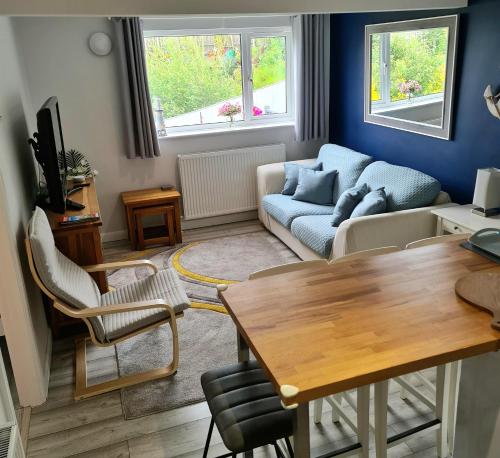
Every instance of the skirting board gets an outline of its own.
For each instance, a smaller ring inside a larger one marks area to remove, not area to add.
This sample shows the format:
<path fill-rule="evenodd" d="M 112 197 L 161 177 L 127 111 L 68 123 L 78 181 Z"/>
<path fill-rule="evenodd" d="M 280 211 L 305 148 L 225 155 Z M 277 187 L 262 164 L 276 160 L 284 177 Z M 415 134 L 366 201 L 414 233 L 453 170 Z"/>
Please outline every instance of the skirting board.
<path fill-rule="evenodd" d="M 182 222 L 181 225 L 183 230 L 193 229 L 197 228 L 213 226 L 257 219 L 257 210 L 251 210 L 253 211 L 211 217 L 185 221 L 181 218 Z M 123 240 L 127 240 L 128 236 L 127 230 L 118 230 L 120 231 L 106 232 L 102 232 L 102 242 L 109 242 Z"/>

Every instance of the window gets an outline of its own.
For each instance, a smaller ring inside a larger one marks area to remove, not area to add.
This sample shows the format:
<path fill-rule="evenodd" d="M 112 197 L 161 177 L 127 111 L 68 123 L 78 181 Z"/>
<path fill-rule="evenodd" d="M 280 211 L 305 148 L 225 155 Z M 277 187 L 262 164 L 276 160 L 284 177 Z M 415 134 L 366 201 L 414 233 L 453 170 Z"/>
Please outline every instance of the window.
<path fill-rule="evenodd" d="M 168 30 L 144 30 L 146 60 L 149 86 L 158 134 L 162 137 L 170 132 L 222 128 L 291 121 L 293 117 L 291 90 L 292 81 L 291 54 L 291 27 L 233 28 L 224 29 Z"/>
<path fill-rule="evenodd" d="M 371 57 L 372 61 L 371 74 L 371 99 L 374 109 L 384 110 L 392 105 L 411 102 L 432 103 L 437 100 L 443 100 L 445 85 L 448 38 L 448 28 L 443 27 L 418 30 L 391 32 L 373 34 L 371 40 Z"/>

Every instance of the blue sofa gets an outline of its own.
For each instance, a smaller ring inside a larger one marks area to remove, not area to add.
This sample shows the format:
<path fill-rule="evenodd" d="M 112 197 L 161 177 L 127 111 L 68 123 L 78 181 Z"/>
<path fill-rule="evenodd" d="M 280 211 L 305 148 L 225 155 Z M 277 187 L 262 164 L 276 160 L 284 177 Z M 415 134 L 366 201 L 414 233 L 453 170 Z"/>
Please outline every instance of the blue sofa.
<path fill-rule="evenodd" d="M 334 144 L 327 144 L 322 146 L 316 159 L 294 162 L 308 164 L 323 163 L 323 170 L 337 170 L 338 174 L 335 181 L 332 205 L 320 205 L 294 200 L 290 196 L 281 194 L 285 180 L 284 163 L 269 164 L 258 167 L 257 174 L 259 205 L 259 218 L 265 226 L 285 243 L 303 259 L 316 259 L 320 258 L 333 259 L 355 251 L 385 246 L 397 245 L 403 247 L 409 242 L 435 235 L 436 221 L 430 210 L 436 206 L 450 203 L 449 195 L 442 191 L 440 183 L 426 174 L 410 168 L 393 165 L 383 161 L 374 161 L 372 157 Z M 373 190 L 384 185 L 387 195 L 387 213 L 350 219 L 341 223 L 338 228 L 332 227 L 330 221 L 335 204 L 343 191 L 364 182 Z"/>

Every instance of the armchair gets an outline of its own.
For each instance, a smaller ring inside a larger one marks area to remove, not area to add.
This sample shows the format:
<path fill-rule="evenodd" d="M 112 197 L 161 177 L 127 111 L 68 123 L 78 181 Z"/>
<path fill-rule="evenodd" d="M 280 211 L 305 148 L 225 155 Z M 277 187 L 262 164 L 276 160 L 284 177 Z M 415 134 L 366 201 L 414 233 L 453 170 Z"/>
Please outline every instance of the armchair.
<path fill-rule="evenodd" d="M 30 222 L 25 242 L 29 265 L 33 278 L 39 287 L 53 302 L 53 306 L 66 315 L 83 320 L 89 331 L 89 336 L 76 338 L 76 360 L 75 399 L 82 399 L 131 385 L 174 375 L 177 369 L 179 358 L 179 350 L 176 318 L 183 316 L 183 312 L 190 304 L 186 294 L 180 283 L 176 273 L 171 268 L 159 271 L 151 261 L 131 261 L 117 262 L 80 267 L 64 256 L 55 246 L 54 239 L 45 213 L 37 206 Z M 93 385 L 87 386 L 86 342 L 89 337 L 93 344 L 101 347 L 110 346 L 167 323 L 172 330 L 173 356 L 168 366 Z M 153 273 L 148 277 L 101 295 L 97 286 L 89 272 L 129 267 L 136 267 L 141 265 L 150 267 Z"/>

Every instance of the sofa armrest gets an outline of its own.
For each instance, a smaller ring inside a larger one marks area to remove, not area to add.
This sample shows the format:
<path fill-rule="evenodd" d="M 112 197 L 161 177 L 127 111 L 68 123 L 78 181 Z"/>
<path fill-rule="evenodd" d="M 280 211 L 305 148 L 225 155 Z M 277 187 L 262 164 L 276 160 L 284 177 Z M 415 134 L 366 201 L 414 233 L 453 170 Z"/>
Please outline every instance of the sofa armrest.
<path fill-rule="evenodd" d="M 263 196 L 270 194 L 279 194 L 283 189 L 285 182 L 284 162 L 277 163 L 274 163 L 262 165 L 257 167 L 257 193 L 259 218 L 264 225 L 269 228 L 268 218 L 266 213 L 262 208 L 261 203 Z M 317 159 L 306 159 L 304 160 L 292 161 L 290 162 L 307 165 L 315 163 Z"/>
<path fill-rule="evenodd" d="M 332 260 L 353 252 L 387 246 L 398 246 L 404 249 L 407 244 L 414 241 L 435 236 L 436 232 L 437 217 L 430 210 L 458 204 L 447 203 L 447 204 L 393 212 L 349 219 L 341 223 L 336 233 L 330 258 Z"/>

